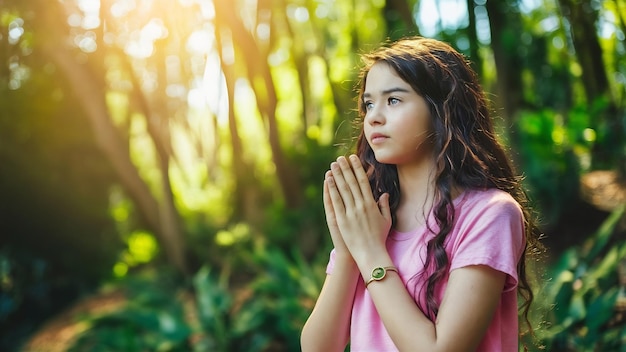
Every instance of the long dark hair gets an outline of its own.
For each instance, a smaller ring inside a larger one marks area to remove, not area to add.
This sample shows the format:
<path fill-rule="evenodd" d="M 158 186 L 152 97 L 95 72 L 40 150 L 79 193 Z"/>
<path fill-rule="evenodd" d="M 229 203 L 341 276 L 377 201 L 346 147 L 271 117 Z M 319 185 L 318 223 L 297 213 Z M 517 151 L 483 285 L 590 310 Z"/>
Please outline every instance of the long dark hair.
<path fill-rule="evenodd" d="M 520 309 L 526 322 L 530 328 L 528 315 L 533 295 L 526 272 L 526 255 L 534 248 L 538 248 L 539 231 L 533 220 L 527 196 L 521 186 L 521 179 L 517 175 L 504 149 L 497 138 L 484 93 L 477 76 L 464 56 L 444 42 L 420 37 L 414 37 L 401 40 L 363 56 L 364 63 L 358 87 L 358 109 L 361 116 L 365 116 L 365 106 L 362 99 L 368 72 L 374 63 L 385 62 L 426 101 L 429 107 L 432 120 L 433 132 L 432 140 L 436 167 L 434 177 L 435 186 L 432 212 L 438 225 L 438 231 L 427 245 L 427 254 L 424 272 L 432 273 L 427 277 L 426 294 L 426 307 L 421 307 L 431 319 L 438 313 L 438 305 L 434 296 L 435 288 L 446 275 L 450 263 L 444 248 L 444 243 L 453 226 L 455 214 L 452 196 L 453 187 L 457 186 L 463 189 L 483 188 L 497 188 L 507 192 L 521 205 L 524 217 L 526 245 L 517 269 L 519 278 L 518 292 L 523 299 Z M 390 194 L 391 211 L 394 215 L 401 197 L 396 166 L 377 162 L 361 128 L 357 143 L 357 153 L 367 172 L 374 195 L 377 200 L 385 192 Z"/>

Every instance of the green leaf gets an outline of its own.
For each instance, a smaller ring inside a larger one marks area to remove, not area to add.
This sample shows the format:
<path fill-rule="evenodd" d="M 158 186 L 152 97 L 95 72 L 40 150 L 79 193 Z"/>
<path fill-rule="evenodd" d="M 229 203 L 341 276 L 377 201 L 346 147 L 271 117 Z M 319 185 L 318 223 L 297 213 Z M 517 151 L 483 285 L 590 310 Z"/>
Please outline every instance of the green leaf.
<path fill-rule="evenodd" d="M 601 295 L 590 303 L 587 310 L 588 315 L 586 319 L 585 318 L 586 326 L 591 330 L 599 330 L 601 326 L 605 324 L 614 314 L 614 308 L 620 290 L 616 287 L 613 287 L 605 293 Z"/>
<path fill-rule="evenodd" d="M 583 299 L 582 295 L 577 295 L 575 294 L 572 298 L 571 304 L 570 304 L 568 312 L 570 317 L 576 321 L 583 319 L 586 316 L 587 312 L 585 305 L 584 299 Z"/>
<path fill-rule="evenodd" d="M 591 261 L 602 251 L 611 238 L 617 224 L 624 214 L 626 206 L 622 205 L 613 211 L 609 217 L 604 222 L 594 235 L 587 240 L 581 252 L 581 257 L 586 261 Z"/>

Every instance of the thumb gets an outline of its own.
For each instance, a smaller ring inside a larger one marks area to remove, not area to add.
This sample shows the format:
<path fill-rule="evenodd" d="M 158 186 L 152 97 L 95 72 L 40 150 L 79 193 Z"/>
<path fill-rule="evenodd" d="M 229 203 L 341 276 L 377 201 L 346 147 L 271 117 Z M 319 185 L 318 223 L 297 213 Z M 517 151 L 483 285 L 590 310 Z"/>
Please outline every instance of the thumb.
<path fill-rule="evenodd" d="M 388 193 L 384 193 L 384 194 L 380 196 L 378 203 L 379 208 L 381 212 L 381 213 L 385 219 L 391 219 L 391 212 L 389 202 L 389 195 Z"/>

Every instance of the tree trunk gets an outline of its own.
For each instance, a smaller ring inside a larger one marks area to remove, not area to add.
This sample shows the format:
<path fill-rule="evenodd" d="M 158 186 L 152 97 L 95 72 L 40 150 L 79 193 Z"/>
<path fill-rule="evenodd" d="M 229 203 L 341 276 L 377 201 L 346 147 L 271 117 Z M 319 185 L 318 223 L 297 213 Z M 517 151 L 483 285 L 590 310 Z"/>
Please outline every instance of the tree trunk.
<path fill-rule="evenodd" d="M 298 175 L 287 159 L 280 144 L 279 134 L 276 116 L 277 97 L 267 58 L 267 53 L 261 51 L 253 37 L 246 29 L 241 21 L 236 15 L 234 7 L 218 1 L 214 3 L 217 19 L 224 19 L 223 25 L 228 25 L 232 32 L 233 43 L 242 55 L 247 66 L 248 76 L 256 95 L 258 109 L 264 119 L 268 135 L 268 140 L 272 154 L 272 159 L 276 168 L 276 173 L 287 207 L 292 208 L 299 208 L 303 201 L 303 195 Z M 256 79 L 260 80 L 262 86 L 261 90 L 254 84 Z"/>
<path fill-rule="evenodd" d="M 220 30 L 216 30 L 216 35 L 218 46 L 221 50 L 220 55 L 220 64 L 221 69 L 224 74 L 226 83 L 228 104 L 228 122 L 233 162 L 233 169 L 236 180 L 234 194 L 235 209 L 237 209 L 242 218 L 253 223 L 259 222 L 263 215 L 259 213 L 258 194 L 257 183 L 251 171 L 255 166 L 245 159 L 244 147 L 240 135 L 235 112 L 235 84 L 237 79 L 234 62 L 225 62 L 223 52 L 226 50 L 235 50 L 232 48 L 223 46 L 232 44 L 232 36 L 224 40 L 223 35 Z"/>
<path fill-rule="evenodd" d="M 523 95 L 523 91 L 521 74 L 523 65 L 519 54 L 518 49 L 521 44 L 520 38 L 521 32 L 521 20 L 519 12 L 513 11 L 511 6 L 508 1 L 499 1 L 489 0 L 486 3 L 490 26 L 491 40 L 491 45 L 493 52 L 497 74 L 497 86 L 498 96 L 496 100 L 500 102 L 507 125 L 511 125 L 515 116 L 522 104 Z"/>
<path fill-rule="evenodd" d="M 583 1 L 559 0 L 559 4 L 562 10 L 564 17 L 568 19 L 570 32 L 574 48 L 579 62 L 582 68 L 582 82 L 585 89 L 587 100 L 590 104 L 598 98 L 608 93 L 609 86 L 602 56 L 602 50 L 598 38 L 595 24 L 597 20 L 597 14 L 588 0 Z"/>
<path fill-rule="evenodd" d="M 594 145 L 592 161 L 595 167 L 601 168 L 616 167 L 622 175 L 626 175 L 626 153 L 624 153 L 626 129 L 611 94 L 601 47 L 596 26 L 598 16 L 590 0 L 558 0 L 565 18 L 569 21 L 569 28 L 577 58 L 582 70 L 582 83 L 584 87 L 588 105 L 592 106 L 597 100 L 605 98 L 608 102 L 606 109 L 599 112 L 592 112 L 593 126 L 605 136 Z"/>
<path fill-rule="evenodd" d="M 384 16 L 387 28 L 387 33 L 390 38 L 395 39 L 399 39 L 399 37 L 404 37 L 408 35 L 418 35 L 419 31 L 413 16 L 413 10 L 409 5 L 409 1 L 403 0 L 387 0 L 385 3 L 384 12 Z"/>
<path fill-rule="evenodd" d="M 103 85 L 98 78 L 91 74 L 86 64 L 76 64 L 72 53 L 69 49 L 49 44 L 44 49 L 46 53 L 63 72 L 72 86 L 79 100 L 84 103 L 85 112 L 90 121 L 97 144 L 112 164 L 119 177 L 120 182 L 136 205 L 138 213 L 150 230 L 154 232 L 164 248 L 168 259 L 180 272 L 186 273 L 187 269 L 181 235 L 172 225 L 169 210 L 164 211 L 151 193 L 148 186 L 141 178 L 130 158 L 129 153 L 117 129 L 110 118 L 104 97 Z"/>
<path fill-rule="evenodd" d="M 479 77 L 482 77 L 482 60 L 479 53 L 479 45 L 476 28 L 475 0 L 466 0 L 466 4 L 468 9 L 469 22 L 467 30 L 467 34 L 469 42 L 469 58 L 472 64 L 473 69 L 474 69 Z"/>

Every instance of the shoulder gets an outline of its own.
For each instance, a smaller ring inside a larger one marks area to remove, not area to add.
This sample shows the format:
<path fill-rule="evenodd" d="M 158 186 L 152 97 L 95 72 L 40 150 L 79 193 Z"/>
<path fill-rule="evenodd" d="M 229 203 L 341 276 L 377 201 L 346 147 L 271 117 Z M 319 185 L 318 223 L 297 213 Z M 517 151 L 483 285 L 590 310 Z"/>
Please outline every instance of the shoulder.
<path fill-rule="evenodd" d="M 464 192 L 455 203 L 455 222 L 450 240 L 457 245 L 467 241 L 481 245 L 490 244 L 487 246 L 501 245 L 514 247 L 515 251 L 523 246 L 524 238 L 524 217 L 522 209 L 518 202 L 507 192 L 497 189 L 471 189 Z"/>
<path fill-rule="evenodd" d="M 487 189 L 469 189 L 464 191 L 459 197 L 458 202 L 455 202 L 455 210 L 461 213 L 465 213 L 484 214 L 484 212 L 495 213 L 502 213 L 516 216 L 522 216 L 522 209 L 519 203 L 508 193 L 502 190 L 495 188 L 491 188 Z"/>
<path fill-rule="evenodd" d="M 471 189 L 464 192 L 455 203 L 455 226 L 451 232 L 447 246 L 451 261 L 451 269 L 472 265 L 485 265 L 509 275 L 506 286 L 508 290 L 517 284 L 516 266 L 522 255 L 525 246 L 524 223 L 523 211 L 517 201 L 507 192 L 497 189 Z"/>
<path fill-rule="evenodd" d="M 524 217 L 522 209 L 518 202 L 507 192 L 497 189 L 471 189 L 465 191 L 455 205 L 455 236 L 460 236 L 456 240 L 461 240 L 470 238 L 477 241 L 490 241 L 496 239 L 500 241 L 512 241 L 519 245 L 523 242 L 524 232 Z"/>

